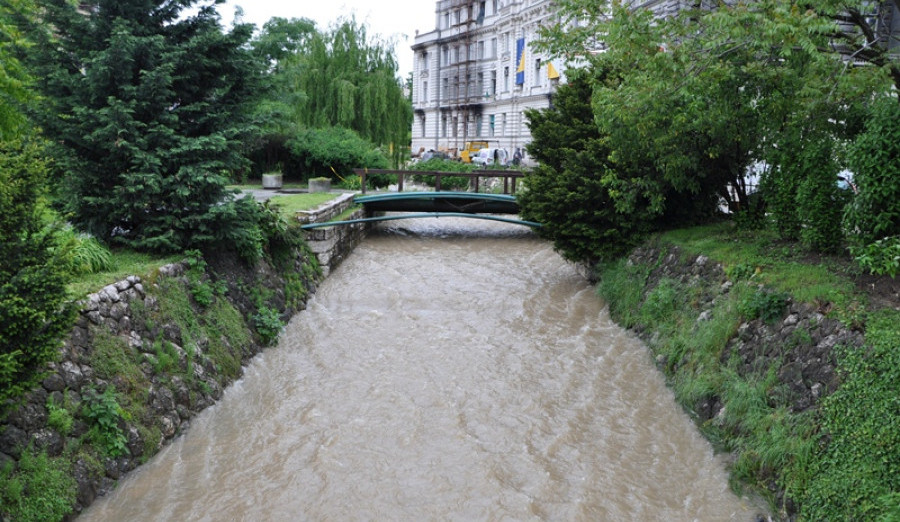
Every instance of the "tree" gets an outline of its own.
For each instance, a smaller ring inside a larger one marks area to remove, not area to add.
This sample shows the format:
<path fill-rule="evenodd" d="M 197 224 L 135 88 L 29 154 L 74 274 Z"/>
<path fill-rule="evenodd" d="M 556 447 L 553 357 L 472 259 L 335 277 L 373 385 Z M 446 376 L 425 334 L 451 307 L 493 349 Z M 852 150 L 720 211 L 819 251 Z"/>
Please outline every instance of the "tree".
<path fill-rule="evenodd" d="M 34 7 L 30 0 L 7 0 L 0 4 L 0 142 L 16 138 L 25 120 L 21 107 L 33 97 L 29 88 L 30 78 L 17 56 L 17 50 L 29 45 L 19 28 L 19 22 L 33 13 Z"/>
<path fill-rule="evenodd" d="M 290 57 L 305 50 L 318 33 L 315 22 L 305 18 L 295 18 L 287 19 L 279 17 L 273 17 L 263 25 L 259 35 L 253 40 L 252 45 L 253 52 L 269 65 L 272 72 L 278 72 L 283 66 L 283 62 Z"/>
<path fill-rule="evenodd" d="M 391 45 L 377 39 L 368 39 L 365 26 L 350 18 L 326 32 L 307 32 L 309 26 L 301 21 L 268 23 L 255 44 L 258 50 L 278 57 L 272 80 L 276 99 L 283 103 L 270 105 L 286 123 L 274 123 L 275 131 L 291 133 L 300 128 L 342 127 L 356 133 L 362 138 L 384 149 L 395 165 L 401 160 L 407 144 L 412 120 L 411 104 L 403 94 L 402 84 L 397 75 L 397 66 Z M 279 49 L 275 53 L 264 49 Z"/>
<path fill-rule="evenodd" d="M 246 48 L 252 32 L 251 25 L 236 25 L 230 33 L 223 33 L 214 6 L 203 6 L 192 16 L 182 12 L 196 0 L 102 0 L 77 7 L 67 0 L 37 0 L 50 30 L 33 33 L 42 41 L 29 56 L 46 101 L 36 115 L 44 132 L 57 144 L 58 165 L 64 176 L 66 206 L 74 223 L 98 238 L 156 251 L 177 251 L 239 236 L 250 202 L 234 201 L 225 187 L 230 172 L 246 167 L 239 141 L 250 131 L 246 108 L 257 83 L 259 63 Z"/>
<path fill-rule="evenodd" d="M 824 32 L 830 39 L 829 45 L 820 47 L 821 51 L 826 54 L 839 53 L 845 60 L 845 65 L 849 67 L 852 62 L 863 61 L 872 66 L 872 70 L 889 77 L 894 86 L 893 95 L 900 102 L 900 57 L 895 50 L 900 43 L 900 23 L 896 19 L 900 6 L 895 0 L 873 2 L 865 0 L 818 0 L 801 5 L 811 13 L 833 22 Z"/>
<path fill-rule="evenodd" d="M 0 142 L 0 248 L 0 415 L 7 404 L 32 388 L 42 376 L 47 362 L 58 356 L 63 334 L 70 329 L 75 317 L 75 308 L 69 300 L 65 289 L 69 279 L 67 252 L 53 228 L 47 226 L 42 217 L 44 211 L 47 168 L 41 157 L 43 152 L 37 145 L 6 142 Z"/>
<path fill-rule="evenodd" d="M 539 167 L 525 178 L 525 190 L 518 194 L 522 218 L 543 223 L 540 234 L 553 241 L 556 249 L 568 260 L 592 262 L 622 254 L 628 247 L 633 246 L 650 227 L 651 218 L 645 206 L 626 212 L 617 211 L 608 178 L 615 166 L 611 161 L 607 140 L 596 125 L 591 111 L 592 79 L 615 77 L 607 72 L 588 71 L 568 71 L 569 83 L 559 87 L 552 108 L 543 111 L 531 110 L 526 113 L 533 140 L 528 147 L 529 152 L 539 163 Z"/>
<path fill-rule="evenodd" d="M 562 24 L 543 31 L 541 46 L 573 63 L 584 63 L 620 70 L 620 81 L 612 87 L 595 80 L 593 91 L 593 113 L 616 167 L 605 177 L 618 210 L 627 212 L 634 201 L 649 200 L 651 210 L 661 214 L 683 209 L 679 219 L 701 218 L 721 200 L 735 213 L 750 208 L 746 175 L 751 164 L 768 165 L 763 181 L 770 214 L 784 238 L 802 238 L 807 246 L 821 250 L 835 250 L 842 239 L 838 220 L 845 200 L 835 189 L 836 171 L 844 166 L 842 148 L 862 126 L 860 115 L 870 95 L 890 88 L 885 68 L 848 66 L 837 51 L 831 50 L 836 29 L 835 20 L 783 0 L 762 0 L 679 12 L 677 16 L 661 18 L 649 10 L 578 0 L 561 0 Z"/>

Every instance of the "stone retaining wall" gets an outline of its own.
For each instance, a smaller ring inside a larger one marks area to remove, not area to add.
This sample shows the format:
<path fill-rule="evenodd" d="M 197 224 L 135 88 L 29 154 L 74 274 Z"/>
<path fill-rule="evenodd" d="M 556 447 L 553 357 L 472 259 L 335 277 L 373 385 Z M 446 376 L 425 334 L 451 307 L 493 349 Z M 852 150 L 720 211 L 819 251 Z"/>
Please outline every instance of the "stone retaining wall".
<path fill-rule="evenodd" d="M 186 275 L 187 265 L 180 263 L 161 267 L 150 282 L 133 275 L 85 298 L 75 326 L 64 341 L 59 361 L 49 365 L 47 375 L 40 386 L 26 394 L 23 403 L 0 422 L 0 470 L 11 463 L 14 468 L 27 448 L 69 461 L 77 487 L 73 516 L 91 504 L 96 497 L 112 490 L 117 480 L 152 456 L 161 448 L 187 429 L 192 417 L 218 400 L 231 379 L 224 376 L 211 354 L 213 342 L 209 339 L 192 339 L 172 321 L 154 324 L 146 318 L 160 311 L 159 288 L 168 279 L 181 285 L 181 292 L 190 296 L 192 283 Z M 146 389 L 143 419 L 119 419 L 126 449 L 120 457 L 102 457 L 92 451 L 73 450 L 90 438 L 91 427 L 83 414 L 84 406 L 109 387 L 113 387 L 124 401 L 124 390 L 136 387 L 129 379 L 137 379 L 141 388 Z M 216 258 L 210 261 L 220 283 L 229 289 L 223 295 L 248 323 L 252 312 L 247 291 L 253 292 L 255 285 L 263 284 L 274 299 L 269 305 L 286 318 L 298 310 L 286 310 L 283 275 L 264 262 L 252 270 L 242 267 L 239 261 Z M 326 276 L 361 242 L 369 228 L 367 223 L 308 230 L 305 237 Z M 141 363 L 136 376 L 101 376 L 95 355 L 101 342 L 115 343 L 116 350 Z M 353 194 L 343 194 L 315 209 L 298 213 L 300 222 L 324 222 L 333 219 L 353 205 Z M 73 421 L 70 429 L 63 433 L 50 425 L 51 404 L 68 409 Z M 228 347 L 243 364 L 264 348 L 258 341 L 246 345 Z M 160 371 L 160 344 L 164 342 L 175 358 L 168 371 Z M 302 274 L 307 260 L 298 254 L 295 269 Z M 359 209 L 346 219 L 365 218 L 365 210 Z M 316 281 L 304 280 L 307 293 L 313 293 Z"/>
<path fill-rule="evenodd" d="M 248 327 L 253 321 L 242 308 L 248 293 L 267 293 L 277 296 L 265 304 L 287 318 L 298 310 L 285 304 L 283 293 L 277 292 L 286 285 L 286 279 L 263 260 L 254 268 L 220 275 L 218 299 L 225 299 L 236 315 L 245 317 L 238 326 L 240 343 L 226 333 L 198 334 L 182 330 L 177 321 L 161 311 L 161 286 L 178 295 L 192 307 L 195 321 L 212 308 L 199 307 L 191 298 L 191 289 L 198 284 L 195 274 L 189 277 L 184 262 L 163 266 L 148 281 L 134 275 L 87 296 L 73 329 L 62 345 L 60 360 L 51 364 L 40 386 L 27 393 L 22 404 L 0 422 L 0 469 L 17 463 L 28 448 L 67 463 L 77 485 L 73 516 L 92 503 L 96 497 L 112 490 L 119 478 L 142 463 L 189 426 L 191 418 L 220 398 L 225 387 L 242 372 L 242 365 L 264 348 Z M 103 452 L 89 449 L 95 438 L 85 409 L 108 389 L 114 389 L 118 402 L 141 414 L 119 416 L 118 424 L 122 446 L 117 457 L 104 457 Z M 67 409 L 71 427 L 62 430 L 51 421 L 51 409 Z M 318 281 L 301 276 L 305 296 L 313 292 Z M 230 372 L 221 365 L 223 349 L 234 363 Z M 310 261 L 299 252 L 295 265 L 302 267 Z M 209 274 L 204 274 L 200 283 L 213 284 Z M 127 361 L 128 370 L 120 370 L 121 361 Z M 131 401 L 134 395 L 141 398 L 139 405 Z"/>
<path fill-rule="evenodd" d="M 326 276 L 343 261 L 364 238 L 371 226 L 368 222 L 355 224 L 313 229 L 306 231 L 306 241 L 315 255 L 323 271 Z M 333 200 L 328 202 L 313 210 L 298 212 L 298 218 L 301 223 L 322 223 L 333 219 L 349 208 L 353 203 L 354 194 L 344 194 Z M 367 217 L 364 210 L 360 208 L 345 219 L 352 220 Z"/>

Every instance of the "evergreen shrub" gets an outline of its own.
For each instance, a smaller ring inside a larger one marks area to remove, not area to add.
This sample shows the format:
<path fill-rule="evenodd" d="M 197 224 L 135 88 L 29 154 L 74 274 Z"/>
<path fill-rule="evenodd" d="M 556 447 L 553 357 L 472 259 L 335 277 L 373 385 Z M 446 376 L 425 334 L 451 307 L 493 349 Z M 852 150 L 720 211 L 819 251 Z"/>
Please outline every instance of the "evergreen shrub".
<path fill-rule="evenodd" d="M 56 229 L 44 222 L 43 211 L 47 173 L 47 167 L 41 158 L 43 153 L 39 146 L 32 144 L 0 143 L 0 225 L 0 417 L 5 407 L 39 382 L 47 362 L 57 358 L 63 335 L 68 332 L 75 317 L 75 308 L 67 298 L 66 287 L 70 277 L 70 257 Z"/>

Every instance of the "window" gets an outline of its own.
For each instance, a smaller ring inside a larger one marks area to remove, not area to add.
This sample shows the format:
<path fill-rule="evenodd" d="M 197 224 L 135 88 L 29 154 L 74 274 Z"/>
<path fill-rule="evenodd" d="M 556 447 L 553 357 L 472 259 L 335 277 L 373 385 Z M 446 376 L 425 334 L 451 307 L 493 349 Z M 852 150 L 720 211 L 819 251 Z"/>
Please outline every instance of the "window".
<path fill-rule="evenodd" d="M 453 116 L 452 121 L 452 134 L 453 138 L 458 136 L 458 118 Z"/>
<path fill-rule="evenodd" d="M 472 96 L 473 92 L 472 93 L 473 86 L 472 81 L 471 74 L 466 74 L 466 83 L 464 87 L 465 89 L 465 96 L 468 97 Z"/>
<path fill-rule="evenodd" d="M 497 71 L 495 70 L 491 72 L 491 76 L 489 94 L 492 96 L 496 95 L 497 89 Z"/>
<path fill-rule="evenodd" d="M 459 63 L 460 61 L 460 47 L 455 45 L 454 50 L 454 63 Z"/>
<path fill-rule="evenodd" d="M 482 117 L 481 115 L 477 115 L 475 119 L 475 136 L 479 138 L 482 134 Z"/>
<path fill-rule="evenodd" d="M 449 50 L 448 46 L 443 46 L 442 51 L 443 54 L 442 59 L 442 65 L 448 65 L 450 62 L 450 57 Z"/>
<path fill-rule="evenodd" d="M 496 0 L 492 0 L 492 14 L 496 14 L 498 11 L 498 1 Z"/>
<path fill-rule="evenodd" d="M 498 42 L 496 37 L 491 39 L 490 56 L 488 56 L 492 59 L 493 59 L 497 58 L 497 54 L 498 48 L 497 49 Z"/>
<path fill-rule="evenodd" d="M 420 121 L 421 137 L 426 137 L 426 115 L 422 113 L 419 118 Z"/>
<path fill-rule="evenodd" d="M 447 116 L 442 114 L 441 119 L 441 136 L 443 137 L 447 137 L 448 128 L 448 123 Z"/>
<path fill-rule="evenodd" d="M 428 52 L 422 52 L 420 56 L 420 67 L 423 69 L 427 69 Z"/>
<path fill-rule="evenodd" d="M 485 48 L 484 41 L 479 41 L 477 45 L 477 58 L 482 61 L 485 57 L 485 53 L 484 55 Z"/>
<path fill-rule="evenodd" d="M 477 75 L 476 92 L 477 96 L 487 95 L 488 94 L 484 89 L 484 74 L 480 71 Z"/>
<path fill-rule="evenodd" d="M 505 136 L 507 131 L 506 127 L 507 119 L 507 115 L 508 114 L 504 113 L 501 116 L 501 136 Z"/>
<path fill-rule="evenodd" d="M 489 116 L 489 137 L 494 137 L 495 135 L 495 114 L 494 116 L 493 114 Z"/>
<path fill-rule="evenodd" d="M 535 64 L 533 81 L 533 85 L 538 86 L 542 85 L 542 79 L 540 74 L 541 64 L 541 59 L 539 58 L 535 60 Z"/>
<path fill-rule="evenodd" d="M 423 103 L 428 101 L 428 82 L 423 80 L 422 85 L 422 90 L 420 94 L 419 99 L 420 103 Z"/>
<path fill-rule="evenodd" d="M 458 76 L 454 78 L 452 97 L 454 99 L 459 97 L 459 78 Z"/>
<path fill-rule="evenodd" d="M 442 81 L 443 85 L 442 86 L 442 95 L 441 95 L 443 100 L 447 100 L 449 96 L 450 92 L 448 87 L 449 83 L 449 79 L 445 77 Z"/>
<path fill-rule="evenodd" d="M 508 92 L 509 88 L 509 67 L 507 66 L 505 67 L 504 68 L 504 89 L 503 87 L 504 92 Z"/>
<path fill-rule="evenodd" d="M 455 24 L 459 24 L 461 21 L 461 12 L 458 8 L 454 13 L 454 22 Z"/>

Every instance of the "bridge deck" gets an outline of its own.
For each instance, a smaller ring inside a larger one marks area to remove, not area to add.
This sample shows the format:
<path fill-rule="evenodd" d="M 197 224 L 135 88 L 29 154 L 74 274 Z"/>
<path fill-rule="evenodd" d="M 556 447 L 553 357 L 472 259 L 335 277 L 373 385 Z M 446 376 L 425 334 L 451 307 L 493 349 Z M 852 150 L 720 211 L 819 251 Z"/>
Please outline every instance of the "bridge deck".
<path fill-rule="evenodd" d="M 477 213 L 496 214 L 518 214 L 519 206 L 514 195 L 462 192 L 395 192 L 372 195 L 358 196 L 353 200 L 357 203 L 364 205 L 368 211 L 379 212 L 441 212 L 473 214 Z"/>

